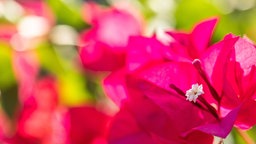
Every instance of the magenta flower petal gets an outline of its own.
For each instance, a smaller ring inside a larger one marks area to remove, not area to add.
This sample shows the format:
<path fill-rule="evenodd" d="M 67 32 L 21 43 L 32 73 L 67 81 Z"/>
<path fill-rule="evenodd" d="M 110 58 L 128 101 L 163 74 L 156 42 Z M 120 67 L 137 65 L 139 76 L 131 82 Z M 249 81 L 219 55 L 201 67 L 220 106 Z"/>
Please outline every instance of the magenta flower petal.
<path fill-rule="evenodd" d="M 176 144 L 184 142 L 189 143 L 192 137 L 182 137 L 182 133 L 189 130 L 193 127 L 201 123 L 203 118 L 198 115 L 199 114 L 196 108 L 189 108 L 187 104 L 191 106 L 191 103 L 179 97 L 175 97 L 178 95 L 171 95 L 158 88 L 153 85 L 149 84 L 144 85 L 145 87 L 138 89 L 138 85 L 135 84 L 141 84 L 131 80 L 129 88 L 129 93 L 131 96 L 131 101 L 129 101 L 129 108 L 140 126 L 145 130 L 151 133 L 153 137 L 161 143 L 172 143 Z M 200 144 L 201 140 L 205 142 L 207 138 L 207 143 L 212 143 L 212 136 L 208 134 L 202 133 L 201 132 L 200 136 L 205 136 L 204 139 L 198 139 L 193 142 L 199 142 Z M 184 115 L 186 108 L 190 109 L 190 114 Z M 188 122 L 188 117 L 192 121 Z"/>
<path fill-rule="evenodd" d="M 226 36 L 223 40 L 211 46 L 209 44 L 217 19 L 211 19 L 200 23 L 195 27 L 191 33 L 173 32 L 169 32 L 169 35 L 173 37 L 173 40 L 167 48 L 153 38 L 132 37 L 129 42 L 126 63 L 126 67 L 120 71 L 109 76 L 105 81 L 109 91 L 110 97 L 115 100 L 118 105 L 122 106 L 125 98 L 127 108 L 140 128 L 150 134 L 150 137 L 160 143 L 189 143 L 193 138 L 200 143 L 199 135 L 204 136 L 203 143 L 212 143 L 212 135 L 224 138 L 230 133 L 235 123 L 238 127 L 245 129 L 255 125 L 255 120 L 248 117 L 255 113 L 253 106 L 255 104 L 256 74 L 256 66 L 255 68 L 256 59 L 253 54 L 256 53 L 255 46 L 251 43 L 244 39 L 240 39 L 230 34 Z M 122 89 L 121 94 L 121 98 L 118 98 L 118 87 Z"/>
<path fill-rule="evenodd" d="M 225 108 L 233 108 L 241 104 L 241 108 L 238 114 L 238 117 L 236 122 L 236 126 L 243 129 L 247 129 L 251 127 L 256 124 L 256 120 L 249 116 L 255 113 L 255 108 L 253 108 L 254 102 L 255 101 L 256 75 L 255 67 L 256 61 L 256 51 L 255 47 L 252 43 L 247 40 L 243 38 L 239 38 L 235 44 L 231 54 L 229 63 L 226 66 L 226 72 L 225 76 L 226 80 L 224 82 L 224 91 L 225 95 L 222 101 L 221 106 Z"/>
<path fill-rule="evenodd" d="M 209 124 L 203 125 L 202 125 L 193 129 L 194 130 L 199 130 L 203 132 L 207 133 L 224 138 L 229 134 L 233 127 L 235 121 L 237 117 L 239 111 L 241 107 L 240 106 L 234 109 L 230 112 L 224 117 L 219 120 L 221 121 L 217 121 Z"/>
<path fill-rule="evenodd" d="M 196 26 L 193 30 L 191 34 L 191 38 L 192 44 L 194 47 L 196 51 L 196 52 L 201 53 L 206 50 L 209 44 L 211 37 L 213 33 L 214 28 L 217 21 L 216 17 L 202 22 L 197 25 Z"/>
<path fill-rule="evenodd" d="M 119 67 L 123 66 L 125 62 L 125 54 L 123 53 L 113 51 L 109 46 L 103 43 L 95 41 L 91 41 L 81 48 L 80 53 L 80 57 L 83 64 L 86 68 L 91 70 L 98 71 L 109 71 L 114 70 Z"/>
<path fill-rule="evenodd" d="M 184 46 L 186 46 L 190 45 L 189 34 L 188 34 L 184 32 L 170 31 L 166 32 L 168 34 L 176 41 L 173 42 L 177 42 Z"/>
<path fill-rule="evenodd" d="M 198 72 L 195 68 L 191 63 L 179 62 L 166 62 L 164 63 L 150 66 L 134 74 L 135 78 L 131 80 L 131 85 L 141 88 L 142 93 L 146 95 L 166 113 L 171 117 L 175 116 L 175 119 L 180 119 L 177 121 L 170 119 L 174 123 L 178 123 L 180 122 L 179 126 L 181 130 L 185 133 L 191 129 L 198 127 L 202 128 L 205 124 L 207 128 L 213 131 L 202 131 L 209 134 L 213 134 L 217 136 L 225 137 L 231 130 L 235 121 L 237 112 L 234 112 L 223 118 L 220 114 L 216 120 L 216 114 L 212 115 L 210 111 L 207 112 L 203 109 L 194 105 L 190 102 L 185 100 L 185 94 L 181 94 L 175 89 L 171 89 L 173 88 L 169 85 L 173 85 L 177 88 L 183 93 L 190 88 L 192 84 L 199 83 L 203 84 L 205 93 L 203 96 L 206 100 L 209 98 L 212 93 L 207 89 L 208 85 L 203 81 Z M 151 83 L 149 87 L 139 80 L 144 79 L 141 81 L 145 81 Z M 182 115 L 182 113 L 186 113 L 186 109 L 190 109 L 190 114 Z M 192 121 L 186 125 L 186 122 L 181 120 L 187 120 L 188 118 Z M 221 129 L 221 125 L 227 124 L 228 123 L 230 124 Z M 176 126 L 169 126 L 174 129 Z M 133 98 L 135 94 L 133 92 L 132 96 Z M 138 77 L 138 82 L 135 81 Z M 167 91 L 164 93 L 160 91 Z M 183 109 L 179 109 L 180 106 Z M 191 110 L 196 110 L 192 112 Z M 158 89 L 161 88 L 162 90 Z"/>
<path fill-rule="evenodd" d="M 199 76 L 193 65 L 191 63 L 179 62 L 166 62 L 161 64 L 153 65 L 136 73 L 135 74 L 144 79 L 156 85 L 157 86 L 167 90 L 172 91 L 170 87 L 171 84 L 175 84 L 175 86 L 180 88 L 183 91 L 190 89 L 191 85 L 195 83 L 198 83 L 199 77 Z"/>
<path fill-rule="evenodd" d="M 186 57 L 193 60 L 193 59 L 200 58 L 200 57 L 207 49 L 209 45 L 210 41 L 217 19 L 215 18 L 213 19 L 209 19 L 199 23 L 196 25 L 191 33 L 179 32 L 167 32 L 174 40 L 174 41 L 170 43 L 171 51 L 173 51 L 175 53 L 184 57 Z"/>
<path fill-rule="evenodd" d="M 229 38 L 229 35 L 227 35 L 222 41 L 214 45 L 208 49 L 200 59 L 202 60 L 204 67 L 205 65 L 205 70 L 210 78 L 211 78 L 212 83 L 217 91 L 219 95 L 220 95 L 223 89 L 223 85 L 225 82 L 227 68 L 226 66 L 229 60 L 230 53 L 231 53 L 234 47 L 234 45 L 238 38 L 237 37 L 233 38 Z"/>
<path fill-rule="evenodd" d="M 110 130 L 108 135 L 109 143 L 110 144 L 142 144 L 140 143 L 147 144 L 157 144 L 152 138 L 149 133 L 148 133 L 142 129 L 140 127 L 129 110 L 125 107 L 123 107 L 113 119 L 110 124 Z"/>
<path fill-rule="evenodd" d="M 114 9 L 107 13 L 105 13 L 100 17 L 98 18 L 98 22 L 96 26 L 97 30 L 97 37 L 100 41 L 105 42 L 113 48 L 122 47 L 126 46 L 128 38 L 133 35 L 137 35 L 141 33 L 141 26 L 137 19 L 132 15 L 126 11 L 122 11 L 117 9 Z M 120 48 L 116 49 L 119 50 L 119 49 Z"/>
<path fill-rule="evenodd" d="M 203 110 L 197 107 L 190 102 L 186 101 L 176 94 L 166 93 L 158 89 L 150 88 L 150 90 L 148 86 L 146 94 L 148 97 L 154 101 L 159 107 L 169 115 L 171 123 L 175 123 L 178 127 L 172 126 L 171 125 L 172 129 L 176 129 L 182 133 L 181 135 L 185 137 L 195 130 L 199 130 L 205 133 L 225 138 L 230 132 L 231 131 L 238 114 L 239 111 L 241 107 L 240 106 L 234 109 L 226 115 L 223 117 L 219 119 L 215 119 L 210 113 Z M 187 110 L 191 111 L 187 114 L 186 112 Z M 189 118 L 189 123 L 187 122 L 188 120 Z M 183 114 L 186 113 L 186 115 Z"/>
<path fill-rule="evenodd" d="M 178 60 L 177 57 L 178 56 L 184 57 L 190 59 L 191 59 L 191 49 L 193 52 L 193 47 L 191 46 L 190 35 L 186 33 L 182 32 L 168 31 L 167 34 L 168 34 L 175 40 L 170 43 L 170 50 L 166 52 L 172 53 L 167 57 L 171 60 Z"/>
<path fill-rule="evenodd" d="M 89 144 L 96 140 L 101 138 L 104 139 L 107 125 L 108 122 L 110 117 L 107 115 L 97 110 L 96 108 L 92 107 L 74 107 L 69 109 L 68 114 L 70 125 L 68 137 L 69 137 L 69 141 L 71 144 L 75 143 L 80 144 L 87 143 Z"/>
<path fill-rule="evenodd" d="M 256 104 L 255 100 L 248 100 L 246 101 L 242 104 L 241 109 L 238 114 L 238 117 L 236 121 L 235 125 L 241 129 L 247 130 L 248 129 L 249 129 L 256 124 L 256 118 L 253 116 L 256 112 L 255 106 Z"/>
<path fill-rule="evenodd" d="M 127 56 L 126 60 L 127 66 L 129 71 L 133 71 L 142 66 L 148 65 L 148 63 L 155 63 L 163 60 L 162 55 L 163 49 L 167 47 L 158 41 L 155 37 L 149 38 L 144 37 L 140 36 L 134 36 L 129 39 L 129 40 Z"/>
<path fill-rule="evenodd" d="M 96 13 L 90 12 L 86 14 L 91 14 L 90 18 L 92 27 L 88 30 L 84 31 L 81 35 L 79 43 L 80 47 L 80 56 L 85 68 L 98 71 L 111 71 L 121 67 L 125 64 L 125 57 L 127 50 L 127 45 L 129 37 L 134 35 L 138 35 L 142 32 L 142 27 L 140 21 L 131 14 L 126 11 L 114 8 L 110 8 L 105 10 L 99 10 L 95 3 L 92 7 L 97 7 Z M 88 9 L 93 11 L 95 9 Z"/>
<path fill-rule="evenodd" d="M 239 38 L 239 39 L 235 45 L 235 56 L 237 63 L 238 61 L 240 65 L 244 72 L 244 75 L 247 75 L 250 71 L 252 66 L 255 65 L 256 65 L 256 47 L 252 43 L 247 40 L 243 38 Z"/>
<path fill-rule="evenodd" d="M 109 76 L 104 79 L 103 84 L 103 88 L 105 93 L 119 106 L 121 106 L 122 102 L 128 98 L 126 84 L 126 71 L 123 69 L 114 72 L 109 75 Z"/>

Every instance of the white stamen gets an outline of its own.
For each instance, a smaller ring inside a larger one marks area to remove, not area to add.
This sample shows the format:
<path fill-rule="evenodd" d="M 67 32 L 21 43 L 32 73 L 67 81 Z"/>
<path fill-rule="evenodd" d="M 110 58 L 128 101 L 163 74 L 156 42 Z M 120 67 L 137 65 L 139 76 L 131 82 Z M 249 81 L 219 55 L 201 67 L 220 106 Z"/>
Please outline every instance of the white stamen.
<path fill-rule="evenodd" d="M 197 98 L 199 98 L 197 97 L 203 94 L 204 94 L 202 83 L 201 85 L 198 85 L 198 83 L 195 84 L 192 84 L 192 85 L 191 89 L 187 90 L 186 93 L 186 98 L 187 96 L 186 100 L 193 101 L 195 103 Z"/>

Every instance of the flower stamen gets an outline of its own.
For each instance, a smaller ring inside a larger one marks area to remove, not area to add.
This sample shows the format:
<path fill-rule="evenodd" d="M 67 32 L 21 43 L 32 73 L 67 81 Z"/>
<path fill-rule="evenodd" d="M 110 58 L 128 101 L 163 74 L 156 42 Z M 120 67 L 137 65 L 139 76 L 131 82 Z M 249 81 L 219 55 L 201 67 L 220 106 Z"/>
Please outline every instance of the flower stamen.
<path fill-rule="evenodd" d="M 193 101 L 195 103 L 197 98 L 201 95 L 204 94 L 202 83 L 201 85 L 198 85 L 198 83 L 194 84 L 193 84 L 191 88 L 192 89 L 187 90 L 185 96 L 187 97 L 186 100 Z"/>
<path fill-rule="evenodd" d="M 170 88 L 177 92 L 177 94 L 181 95 L 182 96 L 187 97 L 187 100 L 189 100 L 189 99 L 187 95 L 191 95 L 190 94 L 195 97 L 195 101 L 192 96 L 192 100 L 189 101 L 194 101 L 194 103 L 193 104 L 199 108 L 201 108 L 201 109 L 211 113 L 216 119 L 219 119 L 219 117 L 217 113 L 215 108 L 208 103 L 203 97 L 199 97 L 200 95 L 204 94 L 203 89 L 202 83 L 201 85 L 195 84 L 193 84 L 191 89 L 189 90 L 187 90 L 186 94 L 180 89 L 173 84 L 170 84 Z M 196 102 L 196 99 L 198 98 L 198 102 Z M 198 96 L 195 96 L 196 95 Z"/>
<path fill-rule="evenodd" d="M 204 70 L 202 69 L 200 60 L 199 59 L 195 59 L 192 63 L 197 70 L 198 72 L 205 82 L 209 89 L 211 94 L 213 97 L 218 103 L 219 106 L 220 104 L 221 98 L 218 94 L 217 92 L 211 84 L 207 77 L 207 76 Z"/>

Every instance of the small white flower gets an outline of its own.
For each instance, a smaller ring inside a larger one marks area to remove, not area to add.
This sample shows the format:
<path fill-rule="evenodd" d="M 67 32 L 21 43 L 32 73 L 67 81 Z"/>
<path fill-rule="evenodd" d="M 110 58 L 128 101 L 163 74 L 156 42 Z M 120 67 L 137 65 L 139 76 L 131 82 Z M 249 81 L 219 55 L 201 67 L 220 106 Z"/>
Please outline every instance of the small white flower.
<path fill-rule="evenodd" d="M 192 85 L 191 89 L 187 90 L 186 93 L 186 98 L 187 96 L 186 100 L 193 101 L 195 103 L 197 98 L 199 98 L 197 97 L 203 94 L 204 94 L 202 83 L 201 85 L 198 85 L 198 83 L 195 84 L 192 84 Z"/>

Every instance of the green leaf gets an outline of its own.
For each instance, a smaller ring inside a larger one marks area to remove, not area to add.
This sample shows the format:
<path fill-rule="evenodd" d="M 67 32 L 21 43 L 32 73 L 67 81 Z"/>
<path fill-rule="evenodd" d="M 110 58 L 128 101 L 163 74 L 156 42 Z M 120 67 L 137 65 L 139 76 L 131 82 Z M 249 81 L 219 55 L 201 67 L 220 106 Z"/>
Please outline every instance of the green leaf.
<path fill-rule="evenodd" d="M 64 105 L 71 106 L 79 105 L 92 102 L 94 101 L 93 96 L 88 92 L 86 82 L 83 76 L 78 73 L 74 71 L 67 71 L 65 74 L 59 75 L 59 84 L 60 96 L 60 100 Z"/>
<path fill-rule="evenodd" d="M 232 134 L 234 138 L 235 143 L 233 144 L 246 144 L 245 140 L 243 138 L 239 133 L 237 129 L 233 129 L 232 132 Z M 252 140 L 256 141 L 256 136 L 255 138 L 256 132 L 256 128 L 254 125 L 254 127 L 246 131 L 246 132 L 248 135 Z"/>
<path fill-rule="evenodd" d="M 15 113 L 17 109 L 19 104 L 18 97 L 18 86 L 16 85 L 12 85 L 12 86 L 1 90 L 1 104 L 3 109 L 6 113 L 9 118 L 13 119 L 15 115 Z"/>
<path fill-rule="evenodd" d="M 236 35 L 241 35 L 245 34 L 248 29 L 249 24 L 252 24 L 253 19 L 254 19 L 256 11 L 252 10 L 242 11 L 236 10 L 231 13 L 227 14 L 225 14 L 219 9 L 217 7 L 212 1 L 208 0 L 181 0 L 177 3 L 177 7 L 175 11 L 176 28 L 190 31 L 195 24 L 204 19 L 211 17 L 219 17 L 219 22 L 213 36 L 213 42 L 219 41 L 221 39 L 228 33 L 232 33 Z"/>
<path fill-rule="evenodd" d="M 56 52 L 53 46 L 49 43 L 43 43 L 36 49 L 39 57 L 40 63 L 43 69 L 52 73 L 56 75 L 57 75 L 64 72 L 63 65 L 62 67 L 61 61 Z"/>
<path fill-rule="evenodd" d="M 221 14 L 219 11 L 213 4 L 206 0 L 192 0 L 194 1 L 188 0 L 182 0 L 178 2 L 175 12 L 176 27 L 179 28 L 181 28 L 189 30 L 193 25 L 195 23 L 203 19 L 213 16 L 219 15 Z"/>
<path fill-rule="evenodd" d="M 0 89 L 8 88 L 9 87 L 16 83 L 13 71 L 11 59 L 11 47 L 8 45 L 4 43 L 0 43 Z"/>
<path fill-rule="evenodd" d="M 88 27 L 88 23 L 87 25 L 82 18 L 81 13 L 81 7 L 78 7 L 82 5 L 73 5 L 65 3 L 63 0 L 47 0 L 47 2 L 50 7 L 54 13 L 58 24 L 64 24 L 69 25 L 73 27 L 77 30 L 79 31 L 83 30 L 83 29 Z"/>

